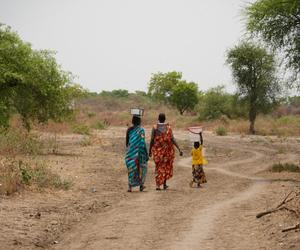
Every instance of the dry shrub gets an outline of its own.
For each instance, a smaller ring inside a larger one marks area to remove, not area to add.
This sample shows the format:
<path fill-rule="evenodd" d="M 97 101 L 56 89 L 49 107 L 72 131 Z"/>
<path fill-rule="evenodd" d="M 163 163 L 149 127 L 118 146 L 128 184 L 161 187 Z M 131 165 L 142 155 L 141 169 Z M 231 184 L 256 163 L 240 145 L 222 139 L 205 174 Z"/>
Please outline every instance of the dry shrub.
<path fill-rule="evenodd" d="M 18 191 L 21 187 L 22 186 L 20 174 L 18 166 L 13 161 L 6 158 L 2 158 L 0 161 L 0 195 L 10 195 Z"/>
<path fill-rule="evenodd" d="M 54 188 L 63 189 L 69 189 L 72 184 L 69 180 L 64 180 L 57 174 L 53 173 L 49 167 L 45 163 L 37 162 L 34 163 L 30 162 L 25 162 L 17 160 L 10 158 L 4 158 L 0 160 L 0 194 L 10 195 L 18 191 L 23 187 L 27 186 L 31 186 L 32 189 Z"/>
<path fill-rule="evenodd" d="M 25 130 L 21 128 L 17 129 L 16 128 L 12 128 L 6 131 L 2 131 L 0 134 L 0 154 L 3 155 L 13 155 L 22 154 L 35 155 L 41 153 L 41 152 L 43 145 L 36 134 L 30 133 Z"/>

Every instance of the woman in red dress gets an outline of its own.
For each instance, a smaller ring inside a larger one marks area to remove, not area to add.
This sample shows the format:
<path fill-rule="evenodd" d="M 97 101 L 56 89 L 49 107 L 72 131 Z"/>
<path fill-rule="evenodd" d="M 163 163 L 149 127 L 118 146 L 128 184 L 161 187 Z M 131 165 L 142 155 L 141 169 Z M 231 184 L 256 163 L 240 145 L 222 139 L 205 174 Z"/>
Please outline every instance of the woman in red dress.
<path fill-rule="evenodd" d="M 168 123 L 165 123 L 166 117 L 164 113 L 160 113 L 158 119 L 158 123 L 153 127 L 151 135 L 151 139 L 149 152 L 149 156 L 152 156 L 156 166 L 155 168 L 156 180 L 156 190 L 161 190 L 160 187 L 162 184 L 164 189 L 168 188 L 166 181 L 173 176 L 173 162 L 175 157 L 175 153 L 174 146 L 175 145 L 179 152 L 182 157 L 183 154 L 178 145 L 173 135 L 171 127 Z"/>

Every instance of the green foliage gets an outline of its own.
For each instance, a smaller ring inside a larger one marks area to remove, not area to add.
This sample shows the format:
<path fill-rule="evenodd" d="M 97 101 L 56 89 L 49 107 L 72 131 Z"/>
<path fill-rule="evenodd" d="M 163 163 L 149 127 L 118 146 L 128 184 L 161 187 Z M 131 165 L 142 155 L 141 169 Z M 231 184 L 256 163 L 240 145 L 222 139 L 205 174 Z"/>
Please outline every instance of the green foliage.
<path fill-rule="evenodd" d="M 80 145 L 83 147 L 84 147 L 92 145 L 92 141 L 90 137 L 91 136 L 86 136 L 80 141 Z"/>
<path fill-rule="evenodd" d="M 43 149 L 43 145 L 34 134 L 28 132 L 23 130 L 13 129 L 8 129 L 1 133 L 0 134 L 0 153 L 5 155 L 26 154 L 31 155 L 35 155 L 40 154 L 42 149 Z"/>
<path fill-rule="evenodd" d="M 246 8 L 247 23 L 247 27 L 249 31 L 257 35 L 273 48 L 283 52 L 287 63 L 287 66 L 299 74 L 300 70 L 300 0 L 258 0 Z"/>
<path fill-rule="evenodd" d="M 137 96 L 146 97 L 147 95 L 147 93 L 143 91 L 135 91 L 135 95 Z"/>
<path fill-rule="evenodd" d="M 271 170 L 273 172 L 281 172 L 285 171 L 290 172 L 296 172 L 300 173 L 300 166 L 292 163 L 277 163 L 272 165 Z"/>
<path fill-rule="evenodd" d="M 300 96 L 291 96 L 287 98 L 287 104 L 292 106 L 299 107 L 300 107 Z"/>
<path fill-rule="evenodd" d="M 56 121 L 60 121 L 72 112 L 69 107 L 70 100 L 74 97 L 74 90 L 78 90 L 78 86 L 72 86 L 70 83 L 72 78 L 70 74 L 61 70 L 54 57 L 54 53 L 46 50 L 33 50 L 30 44 L 23 42 L 16 33 L 6 26 L 0 25 L 0 121 L 0 127 L 8 127 L 9 123 L 9 119 L 13 113 L 20 113 L 24 125 L 29 131 L 31 122 L 36 119 L 40 122 L 47 122 L 50 118 Z"/>
<path fill-rule="evenodd" d="M 219 126 L 215 131 L 217 135 L 222 136 L 223 136 L 227 135 L 227 131 L 225 127 L 221 126 Z"/>
<path fill-rule="evenodd" d="M 276 103 L 280 91 L 280 87 L 276 78 L 275 73 L 276 68 L 273 55 L 268 53 L 265 49 L 248 42 L 244 42 L 229 51 L 227 57 L 227 62 L 231 67 L 234 79 L 237 85 L 239 96 L 245 100 L 248 104 L 250 127 L 249 129 L 250 133 L 255 133 L 254 124 L 256 117 L 259 112 L 265 113 L 269 112 Z"/>
<path fill-rule="evenodd" d="M 84 135 L 89 135 L 90 133 L 90 128 L 87 126 L 83 124 L 74 124 L 72 128 L 73 132 L 74 133 Z"/>
<path fill-rule="evenodd" d="M 199 94 L 199 104 L 197 110 L 199 113 L 199 119 L 204 120 L 219 119 L 223 115 L 224 115 L 231 119 L 241 117 L 245 117 L 246 112 L 245 108 L 245 104 L 243 102 L 237 95 L 233 95 L 225 92 L 225 86 L 217 86 L 217 87 L 209 89 L 207 92 Z"/>
<path fill-rule="evenodd" d="M 91 118 L 95 116 L 97 114 L 93 112 L 88 112 L 87 115 L 90 119 Z"/>
<path fill-rule="evenodd" d="M 72 100 L 73 99 L 81 98 L 85 98 L 92 95 L 92 93 L 88 92 L 89 91 L 85 89 L 79 84 L 68 84 L 65 86 L 66 90 L 66 94 L 68 98 L 68 99 Z"/>
<path fill-rule="evenodd" d="M 107 91 L 102 91 L 99 95 L 103 97 L 110 96 L 118 98 L 125 98 L 129 97 L 129 93 L 128 90 L 120 89 L 115 89 L 117 90 Z"/>
<path fill-rule="evenodd" d="M 173 93 L 173 88 L 177 85 L 178 85 L 182 78 L 182 73 L 174 71 L 173 72 L 163 73 L 159 72 L 155 74 L 152 74 L 149 84 L 148 89 L 148 94 L 153 98 L 156 100 L 167 103 L 170 103 L 170 99 Z"/>
<path fill-rule="evenodd" d="M 173 87 L 172 92 L 173 92 L 170 100 L 173 105 L 178 109 L 181 115 L 186 111 L 188 110 L 192 110 L 198 102 L 198 95 L 197 97 L 198 90 L 198 85 L 192 82 L 188 83 L 185 81 L 180 81 L 177 85 Z"/>
<path fill-rule="evenodd" d="M 182 73 L 174 71 L 166 73 L 160 73 L 153 74 L 150 80 L 148 90 L 148 94 L 152 99 L 169 104 L 173 105 L 177 108 L 181 115 L 188 110 L 192 110 L 195 106 L 197 104 L 198 100 L 197 94 L 198 90 L 197 84 L 192 82 L 187 82 L 184 80 L 182 80 Z"/>
<path fill-rule="evenodd" d="M 102 130 L 107 128 L 108 126 L 107 122 L 103 121 L 105 122 L 99 121 L 97 122 L 96 123 L 92 125 L 92 128 L 99 130 Z"/>
<path fill-rule="evenodd" d="M 32 167 L 27 163 L 25 163 L 21 161 L 19 161 L 19 168 L 21 176 L 21 180 L 23 184 L 28 185 L 32 185 L 32 184 L 36 185 L 40 188 L 49 188 L 53 187 L 55 188 L 68 190 L 71 186 L 71 182 L 67 180 L 62 180 L 59 175 L 55 174 L 44 164 L 39 163 Z"/>

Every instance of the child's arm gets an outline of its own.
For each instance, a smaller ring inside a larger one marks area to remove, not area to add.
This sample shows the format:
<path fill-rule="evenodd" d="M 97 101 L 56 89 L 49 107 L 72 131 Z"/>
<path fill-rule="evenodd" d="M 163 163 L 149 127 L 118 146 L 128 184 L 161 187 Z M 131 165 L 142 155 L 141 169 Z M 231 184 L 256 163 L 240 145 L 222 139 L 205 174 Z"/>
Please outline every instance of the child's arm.
<path fill-rule="evenodd" d="M 199 133 L 200 139 L 200 145 L 203 145 L 203 141 L 202 132 Z"/>

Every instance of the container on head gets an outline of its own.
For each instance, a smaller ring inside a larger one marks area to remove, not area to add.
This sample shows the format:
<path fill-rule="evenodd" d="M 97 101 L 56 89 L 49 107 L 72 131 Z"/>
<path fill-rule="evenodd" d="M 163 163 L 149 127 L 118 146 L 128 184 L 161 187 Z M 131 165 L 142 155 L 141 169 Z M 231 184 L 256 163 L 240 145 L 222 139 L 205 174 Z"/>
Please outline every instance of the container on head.
<path fill-rule="evenodd" d="M 131 115 L 136 116 L 141 116 L 139 117 L 143 116 L 144 112 L 144 109 L 142 108 L 131 108 L 130 111 Z"/>

